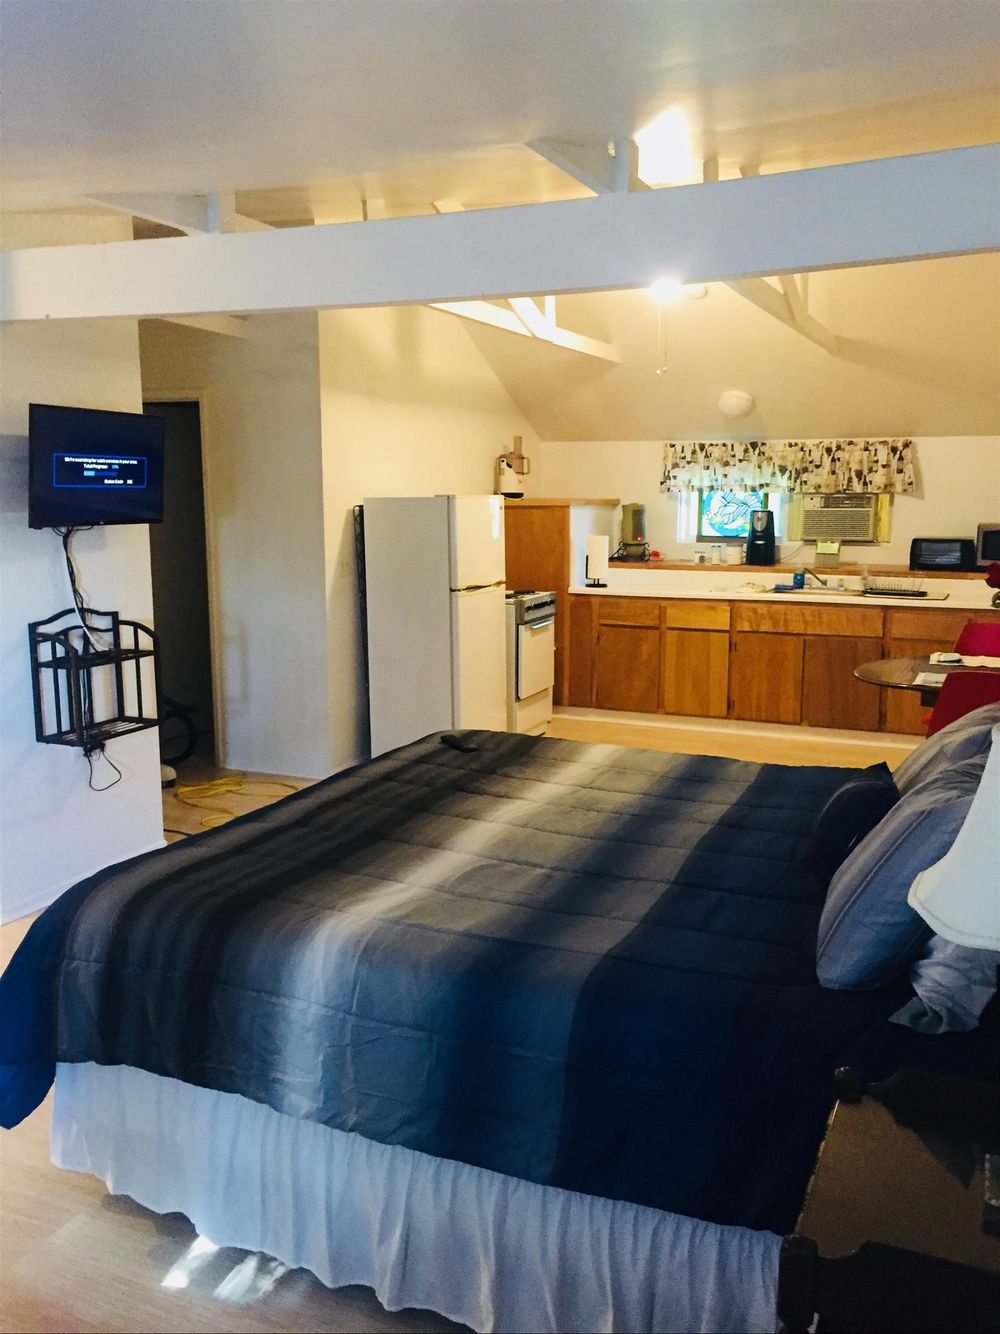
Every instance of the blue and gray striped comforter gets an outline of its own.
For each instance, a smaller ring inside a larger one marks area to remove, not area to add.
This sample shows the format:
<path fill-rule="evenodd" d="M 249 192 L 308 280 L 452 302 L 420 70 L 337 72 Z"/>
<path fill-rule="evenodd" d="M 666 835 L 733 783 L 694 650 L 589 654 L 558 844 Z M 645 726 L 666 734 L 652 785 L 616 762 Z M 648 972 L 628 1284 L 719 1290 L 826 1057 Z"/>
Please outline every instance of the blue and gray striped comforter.
<path fill-rule="evenodd" d="M 774 766 L 477 732 L 478 751 L 459 753 L 433 736 L 221 828 L 103 872 L 66 893 L 33 927 L 0 984 L 0 1121 L 13 1125 L 42 1100 L 57 1061 L 123 1064 L 254 1099 L 287 1114 L 519 1177 L 713 1220 L 782 1229 L 792 1224 L 831 1100 L 831 1071 L 849 1060 L 882 1074 L 929 1042 L 885 1022 L 906 991 L 823 992 L 815 980 L 815 938 L 827 875 L 814 859 L 811 835 L 818 811 L 848 770 Z"/>

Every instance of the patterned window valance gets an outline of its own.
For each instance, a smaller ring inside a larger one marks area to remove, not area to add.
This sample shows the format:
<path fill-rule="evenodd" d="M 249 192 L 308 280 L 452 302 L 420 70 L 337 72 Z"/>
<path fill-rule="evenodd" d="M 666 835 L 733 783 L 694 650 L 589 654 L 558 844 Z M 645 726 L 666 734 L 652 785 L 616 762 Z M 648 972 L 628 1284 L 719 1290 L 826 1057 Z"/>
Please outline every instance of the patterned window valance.
<path fill-rule="evenodd" d="M 667 442 L 664 447 L 664 464 L 660 490 L 672 492 L 706 489 L 761 489 L 770 491 L 824 493 L 862 492 L 877 493 L 901 493 L 915 490 L 915 449 L 911 439 L 847 439 L 813 441 Z"/>

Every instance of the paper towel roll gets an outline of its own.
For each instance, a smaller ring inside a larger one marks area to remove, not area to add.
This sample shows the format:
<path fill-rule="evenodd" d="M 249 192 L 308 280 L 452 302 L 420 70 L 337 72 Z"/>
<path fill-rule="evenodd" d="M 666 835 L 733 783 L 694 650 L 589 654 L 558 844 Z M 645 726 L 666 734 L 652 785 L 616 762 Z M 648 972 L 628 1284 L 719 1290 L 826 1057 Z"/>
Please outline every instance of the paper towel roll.
<path fill-rule="evenodd" d="M 609 562 L 609 539 L 607 535 L 591 535 L 586 538 L 586 578 L 591 582 L 603 581 L 608 574 Z"/>

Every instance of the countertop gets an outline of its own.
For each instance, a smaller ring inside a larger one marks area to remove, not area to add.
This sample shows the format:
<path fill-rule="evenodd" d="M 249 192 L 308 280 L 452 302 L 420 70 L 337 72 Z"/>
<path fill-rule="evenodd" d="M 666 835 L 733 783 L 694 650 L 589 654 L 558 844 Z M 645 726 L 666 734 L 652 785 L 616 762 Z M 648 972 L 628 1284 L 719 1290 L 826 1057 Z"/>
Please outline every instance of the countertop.
<path fill-rule="evenodd" d="M 568 589 L 571 594 L 606 596 L 773 602 L 793 605 L 799 603 L 886 607 L 910 610 L 989 610 L 992 591 L 983 581 L 966 583 L 928 578 L 921 581 L 928 594 L 927 598 L 881 597 L 860 594 L 858 579 L 846 578 L 847 592 L 825 593 L 808 588 L 800 592 L 780 593 L 769 591 L 777 582 L 790 582 L 790 577 L 769 570 L 765 573 L 758 567 L 715 567 L 686 571 L 611 568 L 604 589 L 575 584 Z"/>

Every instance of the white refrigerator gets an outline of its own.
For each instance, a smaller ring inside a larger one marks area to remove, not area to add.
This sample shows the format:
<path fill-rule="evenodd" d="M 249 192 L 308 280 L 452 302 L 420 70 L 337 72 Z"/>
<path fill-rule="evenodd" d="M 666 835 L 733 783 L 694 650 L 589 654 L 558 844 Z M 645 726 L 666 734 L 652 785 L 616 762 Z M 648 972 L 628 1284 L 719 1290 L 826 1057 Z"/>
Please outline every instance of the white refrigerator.
<path fill-rule="evenodd" d="M 364 544 L 371 740 L 373 757 L 438 730 L 467 729 L 506 730 L 505 560 L 502 498 L 494 495 L 364 499 Z"/>

